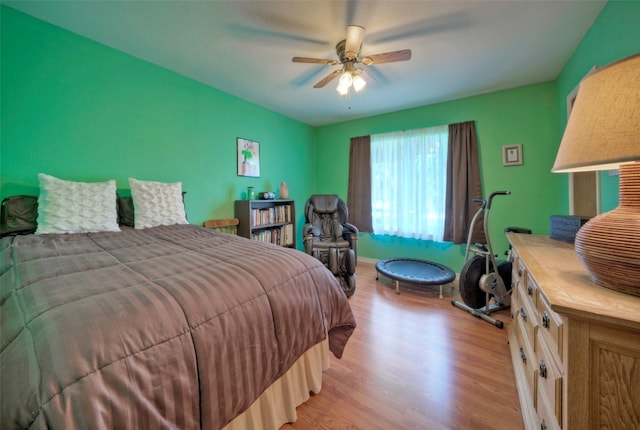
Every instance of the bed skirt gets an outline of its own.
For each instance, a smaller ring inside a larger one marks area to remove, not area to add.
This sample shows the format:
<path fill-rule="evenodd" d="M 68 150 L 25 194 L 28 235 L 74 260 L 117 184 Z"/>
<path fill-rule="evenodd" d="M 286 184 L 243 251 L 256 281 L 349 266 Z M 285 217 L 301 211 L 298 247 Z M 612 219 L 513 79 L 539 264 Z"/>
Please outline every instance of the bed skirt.
<path fill-rule="evenodd" d="M 276 430 L 286 423 L 295 422 L 297 418 L 296 407 L 308 400 L 311 392 L 318 394 L 321 390 L 322 378 L 322 373 L 330 367 L 328 340 L 326 339 L 311 348 L 295 362 L 291 368 L 281 377 L 277 380 L 244 412 L 223 428 L 223 430 L 268 429 Z"/>

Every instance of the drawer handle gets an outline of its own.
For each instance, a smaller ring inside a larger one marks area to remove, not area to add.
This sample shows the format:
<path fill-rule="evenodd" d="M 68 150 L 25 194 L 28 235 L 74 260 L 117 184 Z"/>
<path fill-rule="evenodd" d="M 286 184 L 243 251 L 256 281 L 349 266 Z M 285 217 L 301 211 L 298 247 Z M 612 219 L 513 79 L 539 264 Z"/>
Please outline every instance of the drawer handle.
<path fill-rule="evenodd" d="M 546 379 L 547 377 L 547 369 L 545 364 L 543 360 L 541 360 L 539 367 L 539 376 Z"/>
<path fill-rule="evenodd" d="M 527 288 L 527 293 L 528 295 L 532 295 L 533 291 L 533 287 L 530 285 L 528 285 Z"/>
<path fill-rule="evenodd" d="M 544 419 L 543 419 L 541 423 L 540 429 L 543 430 L 547 430 L 547 426 Z"/>
<path fill-rule="evenodd" d="M 550 325 L 550 319 L 549 315 L 545 312 L 543 312 L 542 319 L 542 323 L 543 327 L 549 329 Z"/>
<path fill-rule="evenodd" d="M 523 307 L 521 307 L 520 311 L 522 320 L 526 322 L 527 320 L 527 316 L 525 311 Z"/>
<path fill-rule="evenodd" d="M 521 345 L 520 350 L 520 356 L 522 360 L 523 363 L 526 364 L 527 358 L 526 359 L 526 354 L 523 347 Z"/>
<path fill-rule="evenodd" d="M 521 271 L 523 270 L 519 269 L 518 272 L 517 271 L 519 277 L 522 277 L 523 272 Z"/>

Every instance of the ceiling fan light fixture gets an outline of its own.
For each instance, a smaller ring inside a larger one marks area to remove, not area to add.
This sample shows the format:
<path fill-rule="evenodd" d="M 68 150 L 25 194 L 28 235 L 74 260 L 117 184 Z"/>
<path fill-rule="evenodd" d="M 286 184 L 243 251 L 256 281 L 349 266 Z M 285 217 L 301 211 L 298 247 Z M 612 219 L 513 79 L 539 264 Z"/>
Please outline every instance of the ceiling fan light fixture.
<path fill-rule="evenodd" d="M 341 96 L 346 96 L 348 93 L 351 86 L 353 82 L 353 80 L 352 76 L 350 72 L 346 71 L 341 76 L 339 80 L 339 83 L 336 89 Z"/>
<path fill-rule="evenodd" d="M 347 71 L 348 72 L 344 72 L 340 78 L 339 82 L 339 86 L 343 86 L 347 88 L 351 86 L 353 81 L 353 78 L 351 73 Z"/>
<path fill-rule="evenodd" d="M 367 84 L 367 83 L 361 76 L 357 75 L 354 75 L 352 79 L 352 84 L 356 92 L 358 92 L 362 90 Z"/>

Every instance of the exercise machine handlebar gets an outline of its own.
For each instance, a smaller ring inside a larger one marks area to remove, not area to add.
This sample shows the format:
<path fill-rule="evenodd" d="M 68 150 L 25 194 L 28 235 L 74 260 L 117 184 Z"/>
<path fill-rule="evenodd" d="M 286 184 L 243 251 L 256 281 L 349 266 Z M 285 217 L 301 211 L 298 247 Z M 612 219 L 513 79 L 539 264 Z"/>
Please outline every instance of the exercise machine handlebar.
<path fill-rule="evenodd" d="M 495 191 L 497 192 L 492 192 L 488 197 L 487 199 L 474 199 L 471 201 L 482 204 L 481 209 L 490 209 L 491 207 L 491 203 L 494 197 L 500 195 L 509 195 L 512 193 L 509 191 Z"/>

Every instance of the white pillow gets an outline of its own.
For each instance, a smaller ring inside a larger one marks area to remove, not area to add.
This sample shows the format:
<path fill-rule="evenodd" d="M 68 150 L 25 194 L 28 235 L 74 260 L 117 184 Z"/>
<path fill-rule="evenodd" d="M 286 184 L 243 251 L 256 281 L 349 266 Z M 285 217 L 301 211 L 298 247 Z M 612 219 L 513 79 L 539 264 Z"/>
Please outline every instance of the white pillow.
<path fill-rule="evenodd" d="M 116 193 L 116 183 L 114 179 L 105 182 L 89 183 L 68 181 L 40 173 L 38 177 L 40 185 L 40 193 L 38 199 L 38 213 L 36 234 L 57 233 L 79 233 L 109 231 L 120 231 L 117 220 Z"/>
<path fill-rule="evenodd" d="M 171 183 L 167 183 L 148 181 L 141 181 L 133 178 L 129 178 L 129 182 L 134 206 L 134 229 L 141 229 L 163 225 L 188 224 L 186 217 L 182 195 L 182 187 L 181 182 Z"/>

